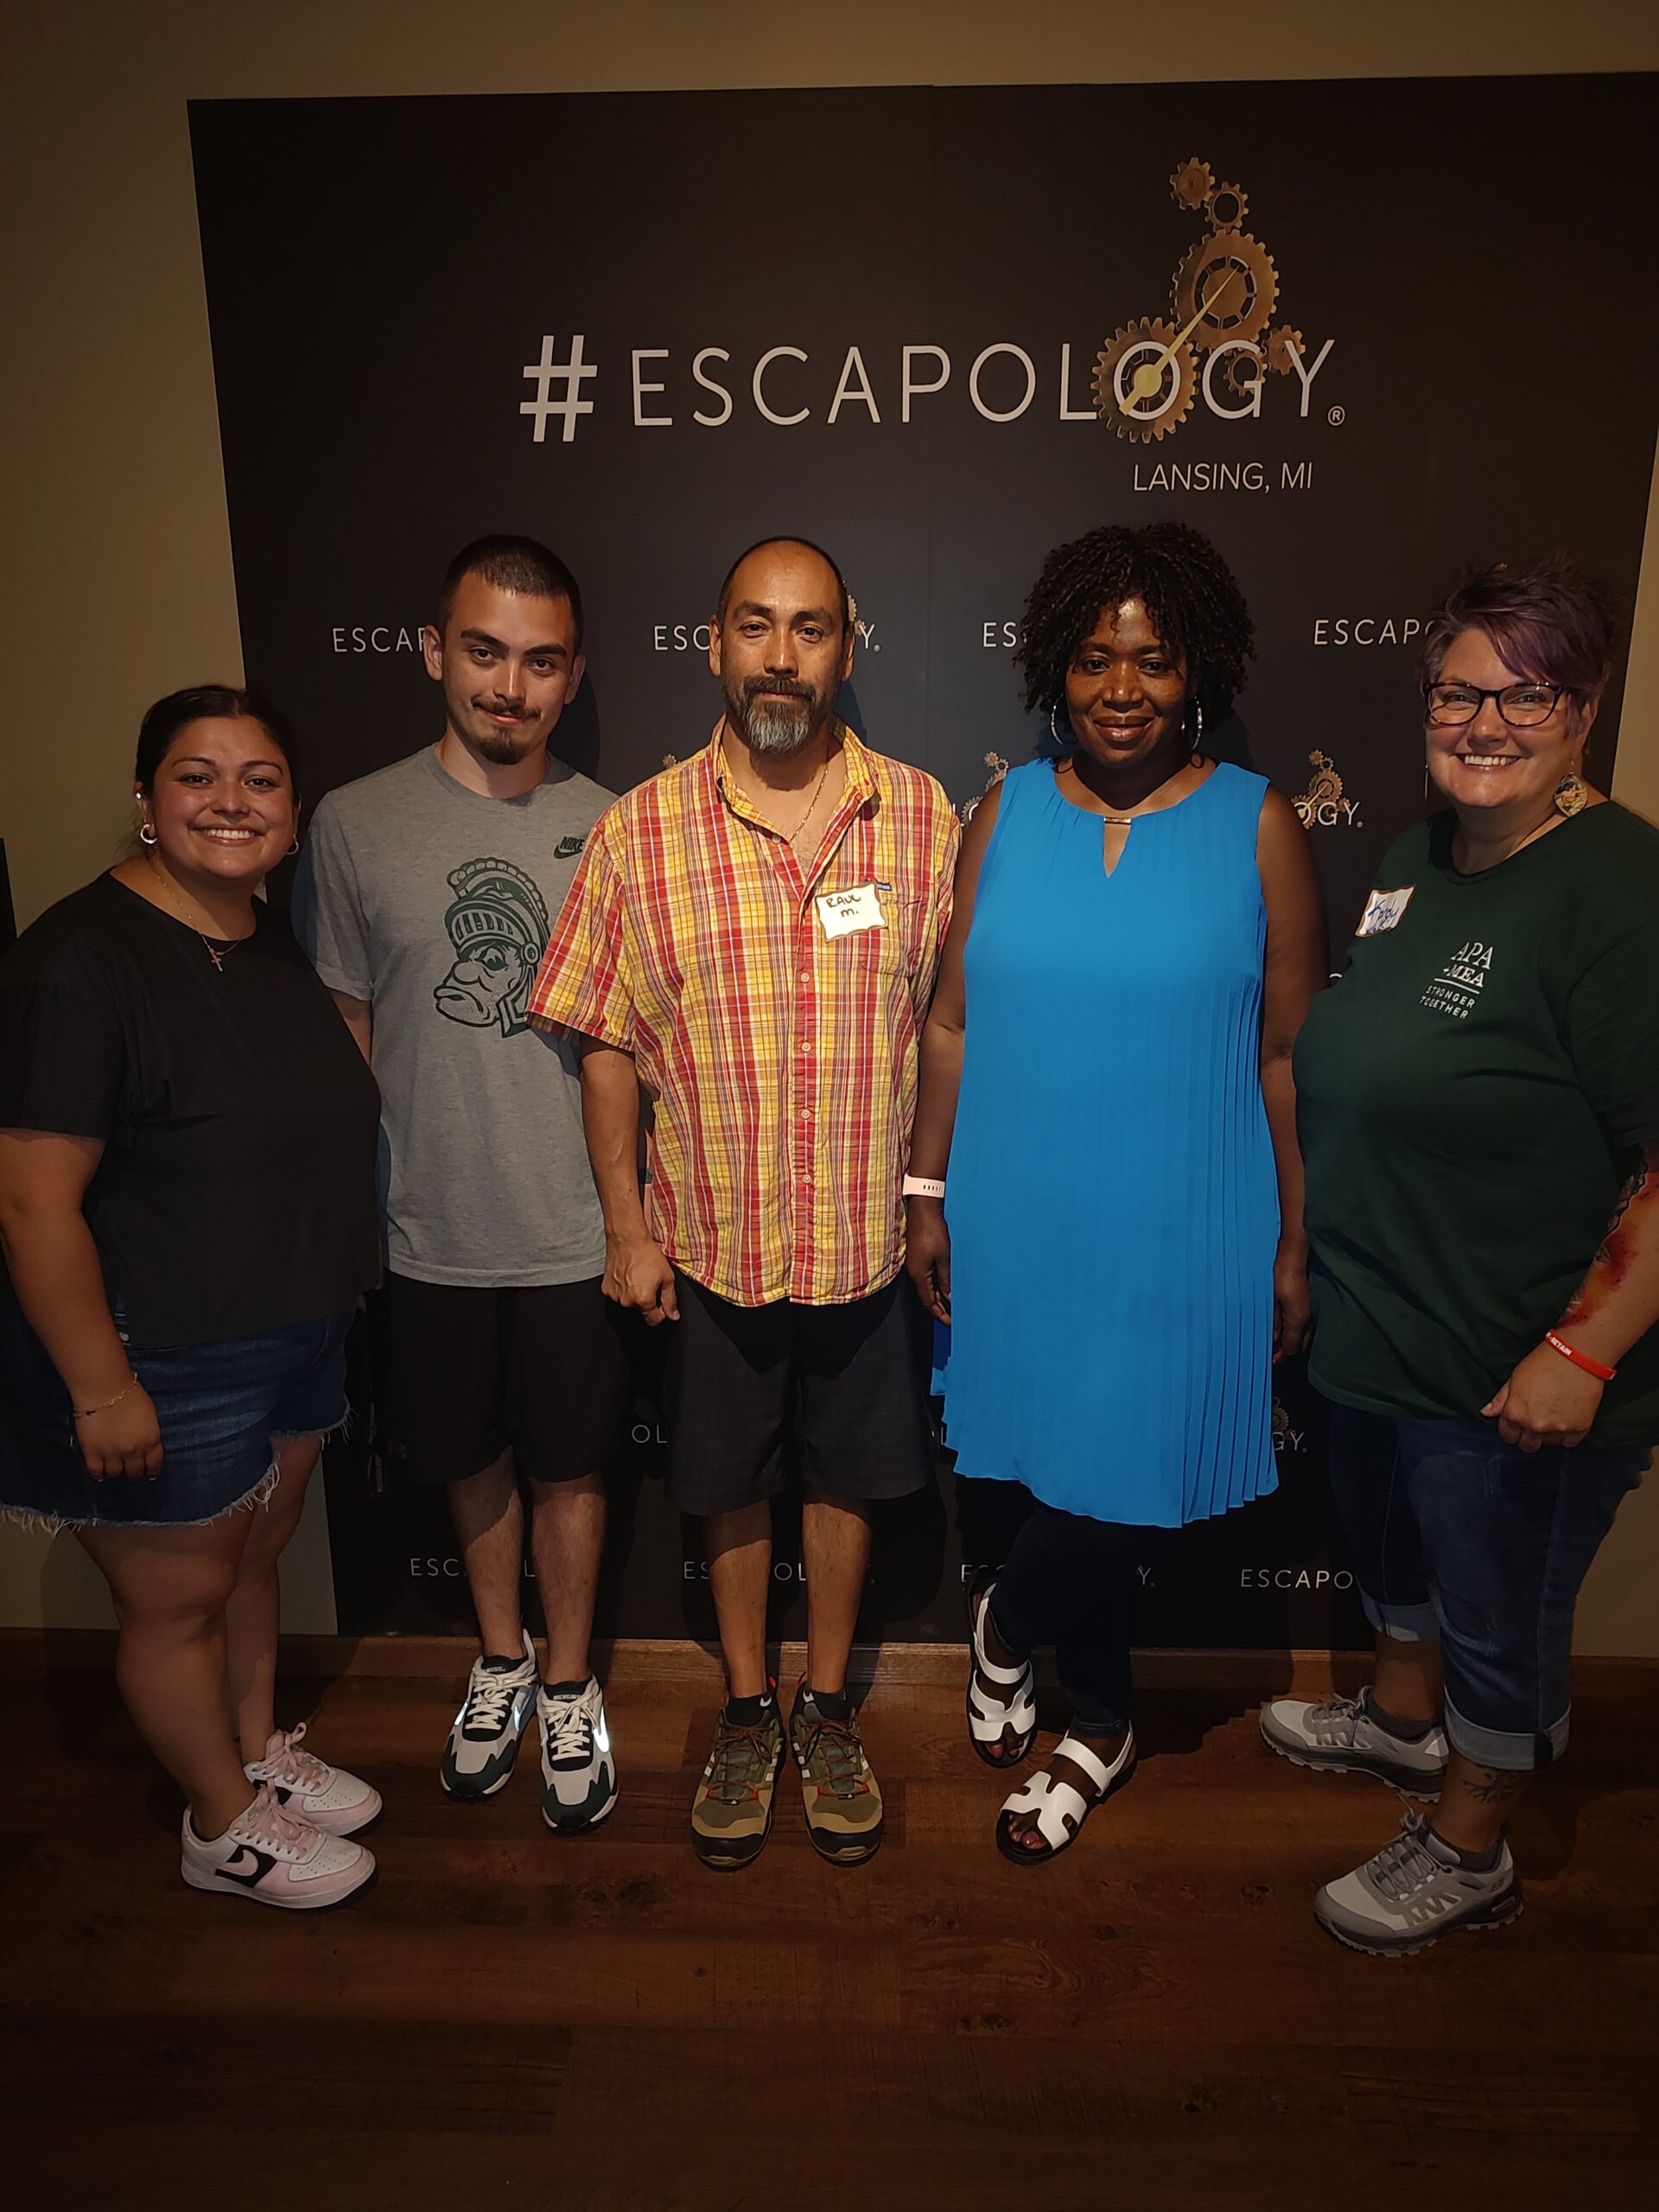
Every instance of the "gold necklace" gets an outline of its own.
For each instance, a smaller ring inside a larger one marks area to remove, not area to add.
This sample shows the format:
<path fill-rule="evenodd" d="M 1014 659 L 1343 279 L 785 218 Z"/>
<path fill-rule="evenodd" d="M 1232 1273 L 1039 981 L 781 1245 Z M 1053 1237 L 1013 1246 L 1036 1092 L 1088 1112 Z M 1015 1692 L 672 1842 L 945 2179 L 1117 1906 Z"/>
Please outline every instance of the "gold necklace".
<path fill-rule="evenodd" d="M 244 939 L 222 940 L 217 944 L 207 937 L 191 918 L 175 885 L 158 861 L 150 856 L 147 862 L 159 880 L 181 918 L 197 935 L 213 963 L 215 972 L 222 972 L 226 957 L 238 947 Z"/>
<path fill-rule="evenodd" d="M 810 821 L 826 779 L 829 767 L 835 753 L 832 748 L 826 751 L 825 758 L 809 799 L 808 805 L 793 832 L 789 835 L 786 841 L 792 849 Z"/>
<path fill-rule="evenodd" d="M 1135 811 L 1129 814 L 1103 814 L 1097 817 L 1109 825 L 1130 827 L 1146 810 L 1148 801 L 1187 768 L 1196 765 L 1201 756 L 1195 752 L 1139 803 Z M 1068 757 L 1058 763 L 1059 769 L 1069 773 L 1092 797 L 1096 796 L 1078 772 L 1072 758 Z"/>

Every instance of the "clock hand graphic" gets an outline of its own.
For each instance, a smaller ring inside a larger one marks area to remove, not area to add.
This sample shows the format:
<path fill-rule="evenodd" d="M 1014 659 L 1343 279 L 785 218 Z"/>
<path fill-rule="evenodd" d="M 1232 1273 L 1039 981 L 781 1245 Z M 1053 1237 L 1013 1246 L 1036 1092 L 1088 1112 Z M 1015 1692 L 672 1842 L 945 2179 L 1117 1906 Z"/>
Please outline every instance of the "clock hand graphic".
<path fill-rule="evenodd" d="M 1207 300 L 1202 301 L 1196 312 L 1180 333 L 1150 361 L 1144 362 L 1134 372 L 1127 394 L 1119 398 L 1120 411 L 1128 416 L 1142 402 L 1157 395 L 1165 365 L 1198 326 L 1213 310 L 1230 284 L 1241 272 L 1236 267 L 1229 270 Z"/>

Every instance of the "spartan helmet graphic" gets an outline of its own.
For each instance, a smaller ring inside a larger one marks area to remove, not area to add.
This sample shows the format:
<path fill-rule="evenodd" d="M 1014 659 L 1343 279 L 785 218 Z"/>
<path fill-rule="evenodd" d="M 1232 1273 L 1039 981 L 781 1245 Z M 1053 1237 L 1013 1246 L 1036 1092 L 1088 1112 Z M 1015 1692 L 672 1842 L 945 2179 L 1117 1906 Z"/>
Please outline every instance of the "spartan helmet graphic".
<path fill-rule="evenodd" d="M 480 857 L 450 872 L 448 880 L 454 897 L 445 915 L 446 928 L 456 956 L 451 969 L 433 993 L 439 1013 L 459 1024 L 481 1028 L 498 1024 L 503 1037 L 524 1030 L 529 991 L 550 931 L 546 906 L 537 884 L 519 868 L 500 859 Z"/>

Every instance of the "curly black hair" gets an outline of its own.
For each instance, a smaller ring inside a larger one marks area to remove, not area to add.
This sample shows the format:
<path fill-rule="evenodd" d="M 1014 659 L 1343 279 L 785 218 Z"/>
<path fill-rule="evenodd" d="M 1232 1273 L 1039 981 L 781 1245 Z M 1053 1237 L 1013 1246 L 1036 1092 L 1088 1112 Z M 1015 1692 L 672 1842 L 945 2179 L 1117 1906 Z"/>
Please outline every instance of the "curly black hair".
<path fill-rule="evenodd" d="M 1091 633 L 1101 608 L 1141 599 L 1165 644 L 1187 660 L 1190 695 L 1212 724 L 1225 717 L 1246 677 L 1246 664 L 1254 652 L 1254 628 L 1246 602 L 1230 569 L 1209 539 L 1185 524 L 1164 521 L 1137 529 L 1108 524 L 1052 551 L 1027 600 L 1017 658 L 1024 667 L 1026 708 L 1051 714 L 1065 706 L 1066 673 L 1077 646 Z"/>

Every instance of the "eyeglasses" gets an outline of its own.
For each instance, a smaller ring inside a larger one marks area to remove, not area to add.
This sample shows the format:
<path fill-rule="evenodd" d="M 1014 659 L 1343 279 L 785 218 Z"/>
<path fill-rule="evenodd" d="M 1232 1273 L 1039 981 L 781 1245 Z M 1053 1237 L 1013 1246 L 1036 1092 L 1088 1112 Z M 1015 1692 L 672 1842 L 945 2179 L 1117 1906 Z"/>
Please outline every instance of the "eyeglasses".
<path fill-rule="evenodd" d="M 1549 720 L 1567 688 L 1557 683 L 1526 682 L 1495 689 L 1483 689 L 1459 683 L 1439 683 L 1424 686 L 1430 722 L 1442 726 L 1462 726 L 1474 721 L 1488 700 L 1496 700 L 1501 718 L 1512 728 L 1538 727 Z"/>

